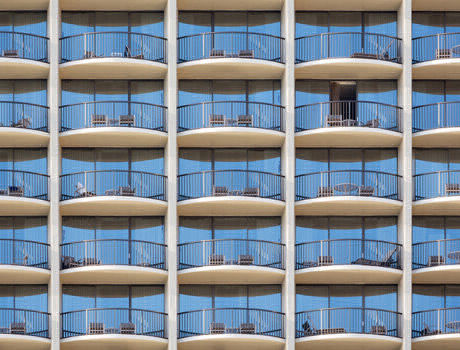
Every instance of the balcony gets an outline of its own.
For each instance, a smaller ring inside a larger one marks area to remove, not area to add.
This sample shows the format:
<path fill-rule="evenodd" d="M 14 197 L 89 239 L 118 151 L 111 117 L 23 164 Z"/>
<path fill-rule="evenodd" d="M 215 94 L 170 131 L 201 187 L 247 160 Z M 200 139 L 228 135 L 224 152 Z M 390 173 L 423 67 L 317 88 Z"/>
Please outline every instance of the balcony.
<path fill-rule="evenodd" d="M 183 350 L 209 350 L 214 349 L 229 350 L 238 347 L 249 349 L 281 350 L 285 347 L 284 335 L 284 314 L 273 311 L 257 309 L 235 308 L 215 308 L 211 309 L 183 312 L 178 314 L 178 349 Z"/>
<path fill-rule="evenodd" d="M 460 280 L 458 276 L 460 269 L 460 239 L 444 239 L 413 244 L 413 277 L 414 283 L 419 283 L 458 284 Z"/>
<path fill-rule="evenodd" d="M 167 278 L 165 259 L 166 245 L 157 243 L 137 240 L 115 239 L 95 239 L 61 244 L 62 267 L 61 278 L 62 283 L 83 284 L 141 284 L 164 283 Z"/>
<path fill-rule="evenodd" d="M 412 41 L 413 46 L 412 50 L 413 54 L 413 79 L 458 79 L 460 76 L 459 72 L 460 62 L 460 33 L 441 33 L 438 34 L 415 38 Z"/>
<path fill-rule="evenodd" d="M 296 313 L 296 349 L 305 349 L 318 350 L 339 348 L 343 350 L 367 349 L 382 350 L 399 350 L 402 343 L 400 331 L 401 319 L 401 314 L 397 312 L 377 309 L 363 308 L 330 308 L 301 312 Z"/>
<path fill-rule="evenodd" d="M 296 146 L 303 147 L 390 147 L 399 145 L 402 139 L 400 124 L 402 109 L 396 106 L 381 103 L 366 101 L 330 101 L 296 107 Z"/>
<path fill-rule="evenodd" d="M 219 101 L 215 102 L 206 102 L 178 107 L 178 145 L 184 147 L 280 147 L 284 141 L 284 107 L 268 103 L 239 101 Z"/>
<path fill-rule="evenodd" d="M 82 349 L 91 350 L 106 350 L 118 347 L 128 350 L 166 349 L 168 344 L 166 330 L 167 315 L 163 313 L 147 310 L 128 308 L 98 308 L 67 312 L 61 314 L 62 329 L 61 338 L 61 348 L 64 350 L 78 350 Z"/>
<path fill-rule="evenodd" d="M 8 101 L 0 101 L 0 145 L 3 147 L 40 147 L 47 146 L 49 141 L 48 126 L 48 107 L 34 104 Z"/>
<path fill-rule="evenodd" d="M 441 171 L 422 174 L 414 175 L 414 192 L 413 215 L 427 215 L 434 212 L 438 215 L 457 215 L 460 208 L 460 171 L 454 170 L 450 170 L 446 171 Z"/>
<path fill-rule="evenodd" d="M 307 284 L 316 283 L 331 284 L 348 284 L 397 283 L 402 276 L 400 256 L 401 252 L 401 245 L 396 243 L 376 240 L 350 239 L 336 239 L 302 243 L 296 245 L 296 282 Z"/>
<path fill-rule="evenodd" d="M 395 11 L 399 10 L 401 4 L 401 0 L 377 0 L 366 2 L 359 0 L 351 0 L 344 2 L 337 0 L 295 0 L 295 7 L 296 11 L 390 11 Z M 438 7 L 434 7 L 433 10 L 437 8 Z"/>
<path fill-rule="evenodd" d="M 0 10 L 3 11 L 11 11 L 38 10 L 42 10 L 46 11 L 48 8 L 49 4 L 49 0 L 17 0 L 19 1 L 11 2 L 5 2 L 0 4 Z"/>
<path fill-rule="evenodd" d="M 402 39 L 381 34 L 350 32 L 342 33 L 325 33 L 296 38 L 296 79 L 369 79 L 373 78 L 380 79 L 397 79 L 402 71 L 400 47 Z"/>
<path fill-rule="evenodd" d="M 211 240 L 183 243 L 178 245 L 179 259 L 179 283 L 206 284 L 280 284 L 284 278 L 284 244 L 266 241 L 246 239 L 215 239 Z"/>
<path fill-rule="evenodd" d="M 69 0 L 63 0 L 59 3 L 63 11 L 110 11 L 114 9 L 118 11 L 163 11 L 166 6 L 166 0 L 161 0 L 150 1 L 148 0 L 133 0 L 129 1 L 121 0 L 98 0 L 100 1 L 84 0 L 77 1 Z"/>
<path fill-rule="evenodd" d="M 164 215 L 167 206 L 166 199 L 166 177 L 162 175 L 137 171 L 121 170 L 103 170 L 99 171 L 85 171 L 71 174 L 61 175 L 61 215 Z"/>
<path fill-rule="evenodd" d="M 49 210 L 48 193 L 48 183 L 49 177 L 46 175 L 25 171 L 0 169 L 0 203 L 2 208 L 0 210 L 0 215 L 19 215 L 23 216 L 36 215 L 47 215 Z"/>
<path fill-rule="evenodd" d="M 412 313 L 412 338 L 412 349 L 417 350 L 427 350 L 435 348 L 439 348 L 445 350 L 451 350 L 458 349 L 459 333 L 460 308 L 444 308 L 442 309 L 438 309 L 416 312 Z"/>
<path fill-rule="evenodd" d="M 248 170 L 211 170 L 181 175 L 178 176 L 178 209 L 179 215 L 194 216 L 272 216 L 280 216 L 284 208 L 284 176 L 271 173 Z"/>
<path fill-rule="evenodd" d="M 458 116 L 460 112 L 460 102 L 442 102 L 419 106 L 413 108 L 413 143 L 414 147 L 460 147 L 459 137 L 460 135 L 460 119 Z"/>
<path fill-rule="evenodd" d="M 40 78 L 47 79 L 49 70 L 48 57 L 48 38 L 32 34 L 12 32 L 0 31 L 0 79 L 35 79 Z"/>
<path fill-rule="evenodd" d="M 326 171 L 296 176 L 296 215 L 394 215 L 398 214 L 402 206 L 400 199 L 401 178 L 399 175 L 375 171 L 350 170 L 346 171 L 339 170 L 335 171 Z"/>
<path fill-rule="evenodd" d="M 44 350 L 50 348 L 49 329 L 49 314 L 44 312 L 12 308 L 0 308 L 0 347 L 7 349 L 19 349 Z"/>
<path fill-rule="evenodd" d="M 460 4 L 455 0 L 440 0 L 436 2 L 429 0 L 413 0 L 412 3 L 413 11 L 460 11 Z"/>
<path fill-rule="evenodd" d="M 13 239 L 0 239 L 0 278 L 4 284 L 47 284 L 49 279 L 50 273 L 48 269 L 48 252 L 49 244 L 34 241 Z"/>
<path fill-rule="evenodd" d="M 284 70 L 284 38 L 267 34 L 244 32 L 212 32 L 180 37 L 178 39 L 178 79 L 276 79 L 280 79 Z"/>
<path fill-rule="evenodd" d="M 283 0 L 258 0 L 249 2 L 238 0 L 240 1 L 224 2 L 216 2 L 213 0 L 179 0 L 177 3 L 178 9 L 181 10 L 209 11 L 211 9 L 214 11 L 251 11 L 249 10 L 258 11 L 272 11 L 281 10 L 283 6 Z"/>
<path fill-rule="evenodd" d="M 122 32 L 94 32 L 75 35 L 61 38 L 61 59 L 60 74 L 62 79 L 102 79 L 106 78 L 115 79 L 160 79 L 165 77 L 167 69 L 166 60 L 166 39 L 147 34 Z"/>
<path fill-rule="evenodd" d="M 96 101 L 62 106 L 60 110 L 61 114 L 61 133 L 60 138 L 62 147 L 163 147 L 167 140 L 166 127 L 167 107 L 146 103 L 122 101 Z"/>

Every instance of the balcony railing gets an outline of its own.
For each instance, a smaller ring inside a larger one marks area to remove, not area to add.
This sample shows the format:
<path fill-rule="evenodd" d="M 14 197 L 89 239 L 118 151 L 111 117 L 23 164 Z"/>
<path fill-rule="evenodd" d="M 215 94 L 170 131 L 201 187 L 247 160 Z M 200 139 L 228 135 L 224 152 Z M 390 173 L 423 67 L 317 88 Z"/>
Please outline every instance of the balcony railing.
<path fill-rule="evenodd" d="M 415 38 L 412 41 L 413 63 L 417 63 L 441 59 L 460 58 L 460 33 L 441 33 Z"/>
<path fill-rule="evenodd" d="M 148 103 L 121 101 L 96 101 L 62 106 L 60 109 L 61 115 L 61 131 L 73 130 L 86 128 L 109 127 L 128 127 L 139 128 L 162 131 L 166 131 L 166 114 L 167 108 L 163 106 Z"/>
<path fill-rule="evenodd" d="M 413 269 L 415 269 L 445 265 L 456 265 L 460 264 L 460 239 L 442 239 L 440 240 L 428 241 L 413 244 Z"/>
<path fill-rule="evenodd" d="M 48 200 L 48 176 L 46 175 L 26 171 L 12 170 L 6 170 L 0 169 L 0 196 L 20 197 L 24 197 L 37 199 Z"/>
<path fill-rule="evenodd" d="M 164 313 L 154 311 L 128 308 L 97 308 L 66 312 L 61 314 L 62 328 L 61 338 L 65 338 L 84 335 L 92 335 L 117 334 L 130 335 L 149 336 L 163 338 L 167 337 L 166 329 L 167 315 Z"/>
<path fill-rule="evenodd" d="M 325 240 L 296 244 L 296 269 L 336 265 L 363 265 L 401 269 L 400 261 L 401 245 L 396 243 L 376 240 L 350 239 L 336 239 L 334 240 Z"/>
<path fill-rule="evenodd" d="M 83 59 L 107 57 L 116 58 L 131 58 L 166 63 L 166 39 L 164 38 L 147 34 L 127 32 L 93 32 L 89 33 L 78 34 L 61 38 L 61 63 Z"/>
<path fill-rule="evenodd" d="M 33 336 L 45 338 L 49 338 L 49 314 L 45 312 L 35 311 L 23 309 L 9 308 L 0 308 L 0 333 L 4 334 Z"/>
<path fill-rule="evenodd" d="M 47 132 L 48 130 L 48 112 L 49 108 L 45 106 L 20 102 L 4 101 L 0 101 L 0 127 L 8 127 L 29 129 Z"/>
<path fill-rule="evenodd" d="M 97 239 L 95 240 L 88 240 L 75 242 L 65 243 L 61 245 L 62 265 L 63 269 L 93 265 L 123 265 L 149 267 L 160 269 L 165 269 L 165 254 L 166 246 L 163 244 L 145 241 L 120 239 Z"/>
<path fill-rule="evenodd" d="M 0 239 L 0 264 L 5 265 L 16 265 L 48 269 L 48 254 L 49 244 L 28 240 L 6 239 Z"/>
<path fill-rule="evenodd" d="M 284 269 L 284 244 L 274 242 L 246 239 L 216 239 L 202 241 L 183 243 L 178 245 L 179 255 L 179 269 L 185 269 L 197 267 L 208 266 L 239 265 L 242 266 L 257 266 Z"/>
<path fill-rule="evenodd" d="M 447 170 L 445 171 L 441 171 L 414 175 L 414 199 L 419 200 L 439 197 L 452 196 L 456 196 L 460 195 L 460 170 Z"/>
<path fill-rule="evenodd" d="M 284 39 L 280 37 L 268 34 L 245 32 L 210 32 L 180 37 L 178 39 L 178 63 L 210 58 L 240 58 L 264 60 L 284 63 Z"/>
<path fill-rule="evenodd" d="M 87 171 L 63 175 L 61 175 L 61 200 L 98 196 L 119 196 L 138 197 L 162 200 L 166 200 L 166 177 L 163 175 L 137 171 L 119 170 L 103 170 L 99 171 Z"/>
<path fill-rule="evenodd" d="M 284 200 L 284 176 L 265 172 L 246 170 L 213 170 L 180 175 L 178 175 L 178 199 L 183 200 L 213 196 L 217 197 L 234 196 L 241 196 Z"/>
<path fill-rule="evenodd" d="M 444 334 L 460 333 L 460 308 L 440 308 L 442 309 L 437 309 L 415 312 L 412 315 L 412 337 L 414 338 L 426 336 L 430 336 Z"/>
<path fill-rule="evenodd" d="M 326 197 L 339 196 L 349 196 L 376 197 L 396 200 L 400 200 L 401 177 L 399 175 L 375 171 L 369 171 L 351 170 L 345 171 L 339 170 L 337 171 L 326 171 L 296 176 L 296 200 L 301 200 Z"/>
<path fill-rule="evenodd" d="M 413 108 L 413 132 L 417 132 L 441 128 L 445 128 L 460 127 L 460 100 L 455 102 L 443 102 L 419 106 Z"/>
<path fill-rule="evenodd" d="M 179 338 L 203 335 L 241 334 L 250 335 L 260 335 L 284 338 L 285 334 L 284 329 L 284 313 L 267 310 L 240 308 L 214 308 L 209 309 L 178 313 L 178 324 Z"/>
<path fill-rule="evenodd" d="M 203 128 L 218 127 L 245 127 L 284 131 L 284 107 L 277 105 L 267 103 L 240 101 L 218 101 L 214 102 L 205 102 L 182 106 L 178 108 L 178 131 L 183 131 Z"/>
<path fill-rule="evenodd" d="M 299 131 L 331 127 L 363 127 L 385 129 L 399 132 L 402 109 L 400 107 L 381 103 L 365 101 L 329 101 L 296 107 L 296 131 Z"/>
<path fill-rule="evenodd" d="M 377 309 L 353 307 L 349 308 L 328 308 L 296 313 L 296 337 L 298 338 L 319 335 L 325 335 L 350 333 L 400 337 L 401 314 L 399 312 Z"/>
<path fill-rule="evenodd" d="M 12 32 L 0 31 L 0 58 L 18 58 L 44 62 L 48 62 L 48 38 L 33 34 Z"/>
<path fill-rule="evenodd" d="M 344 32 L 342 33 L 326 33 L 318 34 L 302 37 L 296 39 L 296 63 L 307 62 L 330 58 L 358 58 L 373 59 L 401 63 L 401 56 L 400 49 L 402 40 L 396 37 L 382 34 L 353 32 Z"/>

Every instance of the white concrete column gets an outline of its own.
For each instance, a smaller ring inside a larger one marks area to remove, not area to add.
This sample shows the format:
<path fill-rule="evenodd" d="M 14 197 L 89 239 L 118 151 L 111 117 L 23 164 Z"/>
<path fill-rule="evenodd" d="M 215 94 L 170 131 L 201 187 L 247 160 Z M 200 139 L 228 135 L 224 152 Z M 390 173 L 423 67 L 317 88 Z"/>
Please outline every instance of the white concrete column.
<path fill-rule="evenodd" d="M 60 346 L 60 319 L 61 305 L 60 266 L 60 261 L 61 221 L 59 208 L 60 192 L 59 181 L 60 167 L 59 124 L 60 87 L 59 72 L 59 59 L 60 13 L 59 0 L 50 0 L 48 12 L 48 27 L 50 71 L 48 81 L 49 128 L 50 136 L 50 140 L 48 152 L 48 171 L 50 179 L 49 188 L 50 210 L 48 220 L 48 241 L 50 245 L 49 256 L 49 262 L 51 271 L 51 275 L 48 290 L 48 297 L 49 303 L 48 308 L 51 315 L 50 320 L 50 335 L 52 343 L 51 350 L 59 350 Z"/>
<path fill-rule="evenodd" d="M 399 242 L 403 245 L 402 254 L 402 260 L 403 276 L 399 285 L 399 310 L 402 314 L 402 321 L 401 328 L 403 340 L 402 350 L 407 350 L 411 349 L 411 333 L 412 329 L 411 318 L 412 305 L 411 301 L 412 295 L 412 191 L 413 187 L 412 180 L 412 64 L 411 5 L 411 0 L 402 0 L 402 4 L 398 14 L 399 35 L 402 39 L 402 44 L 401 51 L 403 63 L 403 71 L 398 83 L 399 99 L 399 104 L 403 109 L 401 125 L 403 133 L 403 140 L 399 149 L 399 162 L 400 174 L 402 177 L 402 193 L 403 207 L 399 219 Z"/>
<path fill-rule="evenodd" d="M 169 339 L 169 350 L 177 350 L 177 310 L 178 294 L 177 271 L 177 231 L 178 227 L 177 206 L 177 142 L 176 138 L 177 130 L 177 74 L 176 70 L 177 64 L 177 0 L 168 0 L 165 11 L 165 32 L 167 40 L 167 48 L 168 72 L 165 81 L 165 102 L 167 103 L 168 111 L 167 125 L 168 131 L 168 141 L 165 150 L 165 154 L 167 182 L 168 208 L 165 220 L 167 251 L 168 281 L 165 287 L 165 307 L 168 314 L 167 332 Z"/>
<path fill-rule="evenodd" d="M 282 81 L 282 103 L 285 107 L 285 128 L 286 138 L 282 150 L 282 173 L 285 177 L 285 196 L 286 206 L 282 220 L 283 240 L 286 246 L 285 262 L 286 266 L 286 276 L 283 285 L 283 303 L 286 320 L 286 350 L 295 350 L 295 298 L 296 294 L 295 275 L 295 213 L 294 209 L 295 197 L 295 144 L 294 140 L 295 130 L 295 77 L 294 73 L 295 57 L 295 9 L 294 0 L 285 0 L 281 16 L 282 27 L 281 32 L 285 39 L 285 72 Z"/>

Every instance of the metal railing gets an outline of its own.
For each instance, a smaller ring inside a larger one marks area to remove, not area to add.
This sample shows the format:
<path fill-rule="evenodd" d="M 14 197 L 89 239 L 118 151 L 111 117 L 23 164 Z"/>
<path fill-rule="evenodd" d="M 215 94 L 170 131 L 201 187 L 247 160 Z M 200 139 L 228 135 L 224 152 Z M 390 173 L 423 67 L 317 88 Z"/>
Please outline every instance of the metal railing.
<path fill-rule="evenodd" d="M 445 171 L 440 171 L 414 175 L 414 200 L 418 200 L 448 196 L 456 196 L 460 195 L 460 170 L 447 170 Z"/>
<path fill-rule="evenodd" d="M 122 101 L 95 101 L 62 106 L 60 107 L 61 121 L 61 131 L 89 128 L 104 127 L 131 127 L 162 131 L 166 131 L 166 118 L 167 108 L 163 106 L 146 103 Z"/>
<path fill-rule="evenodd" d="M 9 127 L 30 129 L 47 132 L 48 130 L 48 113 L 49 107 L 35 104 L 9 101 L 0 101 L 0 127 Z"/>
<path fill-rule="evenodd" d="M 166 338 L 167 334 L 166 330 L 167 316 L 165 313 L 147 310 L 128 308 L 95 308 L 68 312 L 61 313 L 61 320 L 62 324 L 61 337 L 65 338 L 84 335 L 89 335 L 118 334 L 148 336 Z"/>
<path fill-rule="evenodd" d="M 187 105 L 178 107 L 178 131 L 182 131 L 212 127 L 248 127 L 266 129 L 271 130 L 284 131 L 284 108 L 283 106 L 266 103 L 242 101 L 215 101 L 213 102 L 206 102 Z"/>
<path fill-rule="evenodd" d="M 275 242 L 247 239 L 215 239 L 178 244 L 179 262 L 179 269 L 185 269 L 204 266 L 238 265 L 251 266 L 258 266 L 284 269 L 284 244 Z"/>
<path fill-rule="evenodd" d="M 45 338 L 49 338 L 49 313 L 24 309 L 8 308 L 0 308 L 0 334 L 23 335 L 40 337 Z"/>
<path fill-rule="evenodd" d="M 396 200 L 400 200 L 401 176 L 384 172 L 372 171 L 350 170 L 339 170 L 335 171 L 328 171 L 318 172 L 296 176 L 296 200 L 301 200 L 325 197 L 338 196 L 351 196 L 376 197 Z"/>
<path fill-rule="evenodd" d="M 178 175 L 178 200 L 182 200 L 214 196 L 239 196 L 254 197 L 284 200 L 284 176 L 276 174 L 265 172 L 246 170 L 212 170 L 180 175 Z"/>
<path fill-rule="evenodd" d="M 92 265 L 124 265 L 150 267 L 160 269 L 166 269 L 165 258 L 166 245 L 153 242 L 134 240 L 120 239 L 98 239 L 94 240 L 86 240 L 61 244 L 62 269 Z"/>
<path fill-rule="evenodd" d="M 283 313 L 274 311 L 248 308 L 215 308 L 178 313 L 178 338 L 184 338 L 193 336 L 204 335 L 233 334 L 246 334 L 270 336 L 282 338 L 285 338 L 284 323 L 285 317 Z"/>
<path fill-rule="evenodd" d="M 164 38 L 148 34 L 127 32 L 90 32 L 64 37 L 60 39 L 61 47 L 61 63 L 78 60 L 93 58 L 110 57 L 115 58 L 117 57 L 139 59 L 166 63 L 166 39 Z"/>
<path fill-rule="evenodd" d="M 97 196 L 122 196 L 139 197 L 162 200 L 166 200 L 166 177 L 163 175 L 137 171 L 121 170 L 103 170 L 99 171 L 85 171 L 71 174 L 61 175 L 61 200 Z"/>
<path fill-rule="evenodd" d="M 0 31 L 0 58 L 18 58 L 44 62 L 48 62 L 48 38 L 34 34 Z"/>
<path fill-rule="evenodd" d="M 400 255 L 401 253 L 401 245 L 397 243 L 377 240 L 349 239 L 336 239 L 332 240 L 325 240 L 310 242 L 296 244 L 296 269 L 300 269 L 334 265 L 362 265 L 384 267 L 401 269 Z"/>
<path fill-rule="evenodd" d="M 246 32 L 209 32 L 179 37 L 178 40 L 178 61 L 179 63 L 209 58 L 250 58 L 284 63 L 284 38 L 269 34 Z"/>
<path fill-rule="evenodd" d="M 296 63 L 306 62 L 330 58 L 359 58 L 374 59 L 401 63 L 401 39 L 396 37 L 382 34 L 359 32 L 344 32 L 340 33 L 325 33 L 312 35 L 296 38 Z"/>
<path fill-rule="evenodd" d="M 296 107 L 296 131 L 300 131 L 320 128 L 335 127 L 363 127 L 384 129 L 401 132 L 400 123 L 402 112 L 401 107 L 376 102 L 364 101 L 330 101 Z"/>
<path fill-rule="evenodd" d="M 460 308 L 445 308 L 414 312 L 412 315 L 412 337 L 415 338 L 425 336 L 430 336 L 444 334 L 460 333 Z"/>
<path fill-rule="evenodd" d="M 7 265 L 14 265 L 34 267 L 48 269 L 48 256 L 49 244 L 29 240 L 7 239 L 0 239 L 0 264 Z"/>
<path fill-rule="evenodd" d="M 443 102 L 430 104 L 419 106 L 413 108 L 413 132 L 417 132 L 440 128 L 460 127 L 460 100 L 455 102 Z"/>
<path fill-rule="evenodd" d="M 344 308 L 329 308 L 300 312 L 296 313 L 296 338 L 319 335 L 352 333 L 359 334 L 366 334 L 397 337 L 401 337 L 401 313 L 393 311 L 369 308 L 350 307 L 352 308 L 342 307 Z"/>
<path fill-rule="evenodd" d="M 460 264 L 460 239 L 443 239 L 439 240 L 429 241 L 424 242 L 414 243 L 412 247 L 413 253 L 413 269 L 432 267 L 442 265 L 455 265 Z"/>
<path fill-rule="evenodd" d="M 0 196 L 23 197 L 46 200 L 48 200 L 48 184 L 49 176 L 47 175 L 35 173 L 27 171 L 13 170 L 8 170 L 0 169 Z"/>
<path fill-rule="evenodd" d="M 438 34 L 430 35 L 421 37 L 413 38 L 412 45 L 413 63 L 417 63 L 441 59 L 458 58 L 460 57 L 460 33 L 440 33 Z"/>

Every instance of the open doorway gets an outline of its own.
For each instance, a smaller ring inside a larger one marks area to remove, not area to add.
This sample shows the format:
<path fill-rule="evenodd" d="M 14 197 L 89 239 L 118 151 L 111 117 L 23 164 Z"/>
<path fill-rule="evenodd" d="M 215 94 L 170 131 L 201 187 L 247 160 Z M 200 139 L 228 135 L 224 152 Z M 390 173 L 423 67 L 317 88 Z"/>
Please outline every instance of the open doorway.
<path fill-rule="evenodd" d="M 356 123 L 356 112 L 357 90 L 357 86 L 356 81 L 330 81 L 330 92 L 331 110 L 331 114 L 336 116 L 340 116 L 343 122 L 349 121 L 350 124 Z"/>

